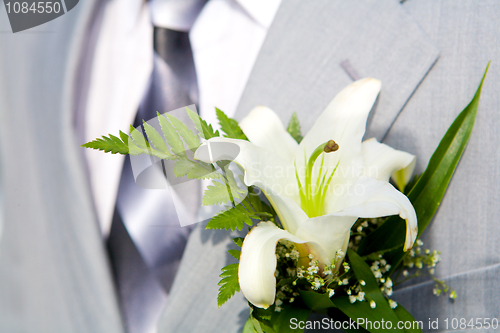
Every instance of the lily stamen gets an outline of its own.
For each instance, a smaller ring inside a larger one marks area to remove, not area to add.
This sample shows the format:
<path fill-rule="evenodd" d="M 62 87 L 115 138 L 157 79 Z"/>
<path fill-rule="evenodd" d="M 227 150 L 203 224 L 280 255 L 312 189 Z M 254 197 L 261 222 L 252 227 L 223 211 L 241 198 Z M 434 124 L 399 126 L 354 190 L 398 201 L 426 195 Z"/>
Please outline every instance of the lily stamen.
<path fill-rule="evenodd" d="M 296 174 L 301 200 L 301 206 L 309 217 L 321 216 L 323 213 L 322 209 L 327 189 L 334 174 L 337 168 L 338 162 L 335 168 L 330 174 L 327 170 L 323 174 L 323 168 L 325 156 L 323 153 L 330 153 L 339 150 L 339 145 L 334 140 L 330 140 L 319 145 L 313 152 L 308 159 L 305 151 L 304 154 L 304 161 L 307 161 L 305 167 L 304 187 L 301 184 L 297 169 L 295 164 Z M 312 179 L 314 165 L 321 154 L 322 156 L 321 162 L 316 180 L 314 184 Z"/>

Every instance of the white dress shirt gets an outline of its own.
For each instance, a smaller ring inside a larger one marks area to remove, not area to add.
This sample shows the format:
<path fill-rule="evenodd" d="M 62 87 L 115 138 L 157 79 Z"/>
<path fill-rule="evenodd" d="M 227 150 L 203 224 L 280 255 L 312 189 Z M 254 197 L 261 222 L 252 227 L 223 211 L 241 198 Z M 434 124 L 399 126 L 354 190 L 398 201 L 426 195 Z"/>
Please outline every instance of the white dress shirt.
<path fill-rule="evenodd" d="M 142 0 L 130 1 L 111 0 L 107 3 L 103 11 L 102 25 L 98 28 L 96 45 L 91 64 L 87 98 L 84 107 L 83 141 L 87 142 L 108 133 L 117 134 L 119 130 L 126 131 L 133 120 L 142 98 L 147 88 L 153 65 L 152 25 L 173 29 L 189 30 L 197 75 L 200 105 L 200 115 L 218 128 L 214 107 L 221 108 L 229 117 L 233 115 L 261 46 L 281 0 L 209 0 L 195 20 L 182 4 L 185 0 L 152 0 L 147 7 Z M 111 155 L 88 149 L 85 152 L 88 165 L 90 182 L 98 217 L 104 237 L 108 236 L 114 209 L 124 156 Z M 171 110 L 158 110 L 164 112 Z"/>

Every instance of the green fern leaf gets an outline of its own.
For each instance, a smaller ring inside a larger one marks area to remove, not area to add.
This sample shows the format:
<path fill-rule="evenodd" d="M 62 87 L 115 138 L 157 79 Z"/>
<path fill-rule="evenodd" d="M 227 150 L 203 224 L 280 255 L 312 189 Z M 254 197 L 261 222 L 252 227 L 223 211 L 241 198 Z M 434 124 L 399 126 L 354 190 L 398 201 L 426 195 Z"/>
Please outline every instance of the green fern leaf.
<path fill-rule="evenodd" d="M 206 229 L 223 229 L 227 230 L 231 229 L 233 231 L 236 229 L 241 230 L 243 227 L 243 222 L 250 226 L 254 225 L 251 217 L 254 216 L 255 212 L 246 210 L 243 205 L 237 205 L 214 216 L 207 224 Z"/>
<path fill-rule="evenodd" d="M 143 125 L 148 138 L 151 145 L 159 151 L 165 154 L 166 158 L 173 158 L 174 156 L 169 152 L 168 148 L 160 134 L 157 131 L 154 127 L 145 122 L 144 121 Z"/>
<path fill-rule="evenodd" d="M 244 238 L 240 237 L 235 237 L 234 239 L 233 237 L 233 242 L 238 246 L 241 248 L 243 243 Z"/>
<path fill-rule="evenodd" d="M 226 266 L 222 268 L 222 272 L 219 276 L 222 278 L 218 284 L 220 286 L 218 295 L 217 300 L 219 308 L 221 306 L 232 297 L 235 293 L 240 291 L 238 279 L 238 270 L 239 264 L 235 263 Z"/>
<path fill-rule="evenodd" d="M 185 157 L 182 157 L 177 160 L 174 167 L 174 173 L 176 177 L 186 176 L 190 179 L 217 179 L 221 177 L 219 173 L 215 171 L 215 168 L 210 164 L 199 162 L 192 161 Z"/>
<path fill-rule="evenodd" d="M 130 126 L 130 136 L 135 144 L 146 153 L 150 147 L 149 143 L 147 141 L 142 133 L 131 125 Z"/>
<path fill-rule="evenodd" d="M 218 131 L 214 131 L 212 125 L 207 124 L 205 120 L 204 120 L 197 114 L 188 108 L 186 108 L 186 112 L 193 122 L 195 127 L 199 133 L 200 138 L 208 140 L 209 139 L 213 137 L 217 137 L 220 136 Z"/>
<path fill-rule="evenodd" d="M 179 135 L 175 129 L 166 117 L 162 116 L 158 113 L 157 113 L 160 125 L 163 132 L 165 138 L 168 144 L 171 148 L 171 153 L 180 156 L 185 156 L 185 148 L 183 143 L 179 136 Z"/>
<path fill-rule="evenodd" d="M 239 126 L 237 121 L 226 116 L 224 112 L 217 108 L 216 109 L 216 114 L 222 131 L 226 134 L 225 137 L 236 139 L 248 140 L 248 139 Z"/>
<path fill-rule="evenodd" d="M 228 249 L 228 253 L 233 257 L 238 260 L 239 260 L 241 253 L 241 251 L 239 250 L 234 249 L 230 249 L 229 251 Z"/>
<path fill-rule="evenodd" d="M 230 202 L 230 198 L 227 185 L 217 181 L 213 181 L 213 184 L 208 186 L 203 195 L 202 204 L 206 206 L 227 204 Z"/>
<path fill-rule="evenodd" d="M 103 136 L 94 140 L 89 142 L 82 145 L 81 146 L 86 148 L 90 148 L 106 152 L 110 152 L 111 154 L 115 154 L 119 153 L 120 154 L 125 155 L 129 153 L 129 148 L 128 144 L 122 141 L 117 137 L 110 134 L 109 137 Z"/>
<path fill-rule="evenodd" d="M 181 121 L 172 115 L 171 115 L 167 113 L 165 114 L 168 119 L 175 128 L 182 138 L 187 145 L 189 149 L 193 150 L 193 152 L 200 146 L 200 142 L 197 136 Z"/>
<path fill-rule="evenodd" d="M 289 122 L 287 130 L 290 135 L 299 143 L 302 141 L 303 137 L 301 134 L 301 129 L 298 117 L 296 113 L 297 112 L 294 112 Z"/>

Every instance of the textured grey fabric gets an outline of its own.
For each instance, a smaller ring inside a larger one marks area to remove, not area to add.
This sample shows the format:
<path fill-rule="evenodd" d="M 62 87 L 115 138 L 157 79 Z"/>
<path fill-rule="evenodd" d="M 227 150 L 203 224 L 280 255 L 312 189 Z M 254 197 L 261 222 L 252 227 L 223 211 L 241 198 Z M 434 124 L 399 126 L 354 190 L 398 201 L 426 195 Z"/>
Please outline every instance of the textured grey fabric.
<path fill-rule="evenodd" d="M 297 112 L 303 129 L 307 131 L 327 105 L 342 88 L 352 82 L 352 78 L 341 65 L 346 59 L 360 77 L 375 77 L 382 81 L 383 89 L 380 95 L 376 111 L 371 115 L 369 137 L 375 136 L 380 140 L 384 136 L 399 112 L 436 59 L 439 52 L 396 1 L 316 1 L 306 5 L 301 1 L 295 0 L 283 2 L 264 43 L 238 107 L 236 118 L 242 119 L 255 105 L 266 105 L 275 111 L 285 123 L 289 121 L 290 115 L 293 111 Z"/>
<path fill-rule="evenodd" d="M 190 235 L 180 266 L 169 296 L 169 301 L 159 324 L 159 332 L 179 333 L 198 332 L 241 332 L 244 325 L 249 315 L 248 305 L 241 293 L 237 293 L 234 297 L 219 309 L 217 305 L 218 283 L 220 279 L 221 268 L 228 264 L 236 262 L 226 251 L 231 248 L 238 249 L 229 236 L 236 237 L 220 230 L 204 230 L 206 223 L 200 223 Z M 243 237 L 245 233 L 241 233 L 238 237 Z"/>
<path fill-rule="evenodd" d="M 500 7 L 492 1 L 465 1 L 458 4 L 452 1 L 406 1 L 403 6 L 395 1 L 305 1 L 283 1 L 272 25 L 239 105 L 237 118 L 242 119 L 254 105 L 267 105 L 276 111 L 286 123 L 293 111 L 297 111 L 305 132 L 309 129 L 318 115 L 339 90 L 351 82 L 351 76 L 341 64 L 346 59 L 353 70 L 362 77 L 371 76 L 381 79 L 383 88 L 366 137 L 385 137 L 388 144 L 418 155 L 418 171 L 422 171 L 443 134 L 456 116 L 471 99 L 488 60 L 500 59 L 499 40 Z M 499 171 L 499 94 L 498 65 L 493 63 L 484 86 L 477 122 L 469 146 L 454 178 L 437 217 L 424 236 L 425 245 L 442 251 L 443 263 L 438 266 L 437 275 L 445 279 L 459 294 L 454 303 L 444 297 L 437 300 L 432 293 L 432 282 L 408 287 L 395 293 L 395 298 L 420 320 L 428 323 L 428 317 L 453 318 L 499 317 L 498 240 L 500 233 L 498 221 Z M 239 332 L 245 317 L 246 304 L 240 295 L 218 310 L 215 304 L 217 275 L 226 258 L 225 251 L 229 238 L 213 246 L 207 239 L 215 233 L 198 229 L 189 240 L 173 290 L 174 306 L 167 307 L 159 327 L 159 332 Z M 429 69 L 430 73 L 417 88 Z M 395 120 L 393 128 L 386 133 Z"/>
<path fill-rule="evenodd" d="M 93 208 L 81 156 L 82 151 L 75 137 L 72 115 L 78 60 L 88 42 L 87 25 L 96 23 L 92 17 L 95 1 L 81 1 L 80 5 L 63 16 L 40 27 L 16 34 L 11 34 L 5 10 L 0 12 L 0 123 L 1 181 L 2 186 L 4 230 L 0 244 L 0 332 L 62 332 L 123 332 L 119 311 L 106 253 Z"/>
<path fill-rule="evenodd" d="M 445 300 L 437 300 L 432 296 L 423 296 L 418 299 L 417 295 L 429 295 L 428 286 L 414 287 L 411 292 L 412 297 L 407 298 L 408 292 L 404 291 L 398 297 L 404 306 L 410 308 L 416 317 L 426 321 L 431 312 L 435 318 L 463 318 L 500 317 L 499 271 L 500 257 L 499 241 L 500 237 L 500 168 L 500 63 L 500 7 L 496 1 L 461 1 L 459 6 L 455 1 L 406 1 L 404 7 L 441 51 L 440 57 L 396 121 L 386 138 L 385 142 L 397 148 L 406 150 L 418 156 L 417 172 L 422 172 L 439 141 L 453 120 L 472 98 L 488 61 L 492 62 L 484 84 L 475 126 L 469 143 L 435 219 L 423 236 L 424 246 L 441 250 L 442 262 L 436 271 L 439 278 L 449 277 L 450 287 L 457 289 L 458 297 L 454 303 Z"/>

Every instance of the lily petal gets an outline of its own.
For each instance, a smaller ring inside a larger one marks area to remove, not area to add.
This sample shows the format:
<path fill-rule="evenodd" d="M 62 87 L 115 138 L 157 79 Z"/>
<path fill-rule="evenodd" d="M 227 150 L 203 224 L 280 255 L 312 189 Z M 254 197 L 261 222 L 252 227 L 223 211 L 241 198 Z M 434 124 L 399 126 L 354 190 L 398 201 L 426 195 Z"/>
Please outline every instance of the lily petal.
<path fill-rule="evenodd" d="M 410 250 L 417 236 L 418 228 L 416 214 L 414 209 L 408 198 L 389 183 L 371 178 L 372 177 L 362 176 L 352 185 L 347 189 L 343 196 L 336 196 L 337 200 L 342 200 L 335 205 L 342 208 L 336 211 L 331 211 L 326 215 L 337 216 L 348 216 L 366 218 L 371 218 L 398 215 L 406 221 L 406 234 L 404 248 L 405 251 Z"/>
<path fill-rule="evenodd" d="M 339 216 L 326 215 L 309 219 L 301 224 L 295 235 L 303 239 L 307 239 L 318 243 L 325 251 L 329 258 L 334 258 L 337 250 L 341 249 L 346 252 L 347 245 L 346 238 L 348 239 L 350 235 L 350 229 L 357 219 L 357 217 L 349 216 Z"/>
<path fill-rule="evenodd" d="M 291 135 L 287 132 L 278 116 L 269 108 L 262 106 L 258 106 L 251 111 L 239 124 L 245 134 L 252 143 L 262 148 L 270 150 L 273 154 L 277 154 L 290 163 L 293 161 L 294 154 L 297 149 L 298 145 Z"/>
<path fill-rule="evenodd" d="M 369 176 L 376 179 L 384 181 L 388 181 L 391 176 L 400 190 L 404 192 L 404 188 L 410 180 L 414 170 L 416 162 L 416 157 L 406 152 L 400 151 L 382 143 L 380 143 L 374 138 L 362 142 L 362 154 L 364 161 L 365 171 L 365 175 Z"/>
<path fill-rule="evenodd" d="M 245 238 L 242 247 L 238 274 L 240 289 L 247 300 L 257 307 L 267 308 L 274 303 L 276 290 L 276 282 L 275 273 L 277 262 L 275 251 L 276 245 L 279 240 L 286 239 L 297 244 L 304 244 L 307 248 L 315 257 L 328 262 L 326 255 L 319 245 L 302 239 L 291 234 L 287 231 L 279 228 L 272 222 L 261 222 L 249 232 Z"/>
<path fill-rule="evenodd" d="M 264 193 L 277 213 L 281 223 L 285 230 L 286 230 L 293 234 L 296 234 L 297 229 L 301 226 L 303 222 L 309 219 L 307 215 L 297 203 L 291 199 L 286 196 L 278 194 L 277 193 L 268 191 Z"/>
<path fill-rule="evenodd" d="M 238 153 L 231 157 L 233 161 L 241 166 L 245 172 L 244 181 L 247 186 L 255 185 L 265 191 L 271 191 L 277 193 L 287 193 L 287 196 L 293 198 L 298 196 L 298 188 L 295 178 L 295 169 L 291 163 L 263 148 L 257 146 L 245 140 L 232 139 L 219 137 L 215 137 L 210 139 L 202 144 L 195 153 L 194 158 L 209 163 L 214 163 L 218 161 L 220 156 L 224 156 L 224 151 L 216 151 L 221 149 L 225 150 L 227 146 L 219 146 L 218 143 L 227 143 L 236 145 L 239 149 Z"/>
<path fill-rule="evenodd" d="M 368 115 L 381 89 L 381 81 L 371 78 L 366 78 L 357 81 L 344 88 L 332 101 L 326 108 L 316 121 L 312 128 L 300 143 L 299 150 L 296 154 L 297 158 L 297 165 L 304 165 L 303 157 L 305 149 L 307 154 L 311 154 L 316 148 L 320 144 L 332 139 L 339 145 L 339 150 L 334 153 L 326 154 L 325 159 L 325 167 L 335 167 L 339 160 L 350 164 L 343 167 L 350 167 L 358 165 L 362 168 L 362 162 L 359 161 L 361 150 L 361 141 L 364 134 Z"/>

